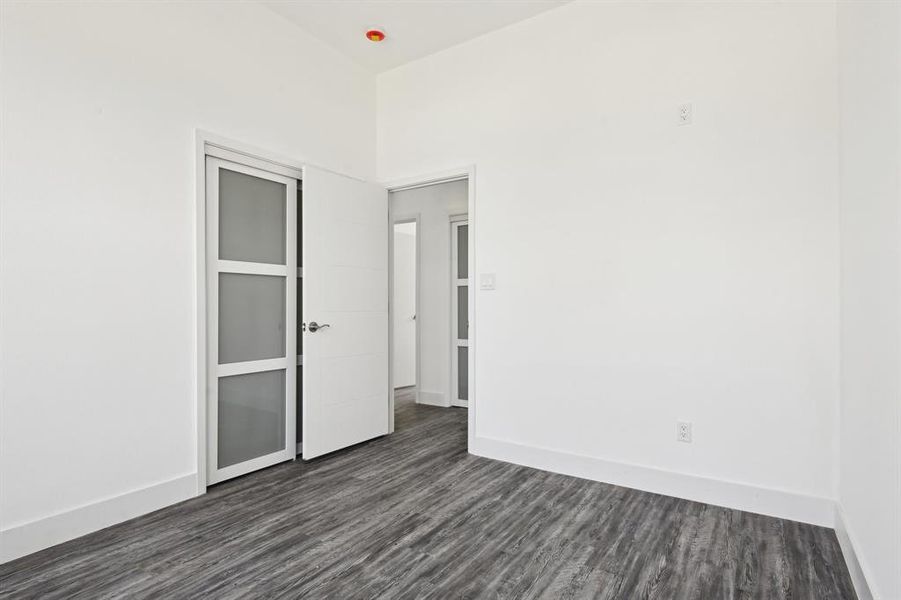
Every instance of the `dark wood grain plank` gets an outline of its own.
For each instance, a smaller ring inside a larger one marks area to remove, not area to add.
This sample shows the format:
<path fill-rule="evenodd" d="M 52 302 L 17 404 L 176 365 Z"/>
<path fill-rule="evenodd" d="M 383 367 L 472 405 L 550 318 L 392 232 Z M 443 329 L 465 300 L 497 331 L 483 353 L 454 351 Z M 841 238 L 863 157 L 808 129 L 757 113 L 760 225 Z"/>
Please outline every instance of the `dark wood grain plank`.
<path fill-rule="evenodd" d="M 205 495 L 0 566 L 0 598 L 217 598 L 339 598 L 343 600 L 368 598 L 701 599 L 854 599 L 854 592 L 834 534 L 831 530 L 554 474 L 472 456 L 466 452 L 466 410 L 415 405 L 408 394 L 397 398 L 396 433 L 307 463 L 287 463 L 215 486 Z"/>

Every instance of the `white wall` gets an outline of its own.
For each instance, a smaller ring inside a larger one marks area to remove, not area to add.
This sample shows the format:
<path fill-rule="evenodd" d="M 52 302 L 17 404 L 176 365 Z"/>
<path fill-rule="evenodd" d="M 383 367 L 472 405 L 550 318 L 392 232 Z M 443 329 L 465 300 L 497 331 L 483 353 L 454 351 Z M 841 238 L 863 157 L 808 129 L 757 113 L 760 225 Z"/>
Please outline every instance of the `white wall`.
<path fill-rule="evenodd" d="M 901 598 L 901 3 L 861 2 L 838 4 L 841 128 L 841 384 L 839 500 L 841 521 L 875 598 Z"/>
<path fill-rule="evenodd" d="M 195 183 L 194 128 L 201 128 L 284 155 L 366 178 L 374 175 L 375 79 L 267 9 L 249 3 L 211 2 L 1 3 L 2 108 L 0 264 L 2 271 L 2 402 L 0 428 L 0 523 L 4 559 L 190 494 L 196 467 L 194 308 Z M 110 498 L 103 510 L 68 512 Z M 117 498 L 134 499 L 123 509 Z M 153 496 L 156 483 L 167 491 Z"/>
<path fill-rule="evenodd" d="M 393 318 L 393 387 L 398 388 L 416 385 L 416 224 L 412 222 L 394 225 L 393 269 L 393 300 L 392 304 Z"/>
<path fill-rule="evenodd" d="M 420 246 L 420 304 L 417 318 L 420 329 L 420 379 L 418 400 L 422 403 L 450 406 L 450 350 L 451 346 L 450 301 L 451 286 L 450 247 L 450 216 L 468 213 L 468 182 L 458 181 L 392 193 L 390 197 L 391 209 L 395 220 L 419 214 L 420 220 L 418 233 Z"/>
<path fill-rule="evenodd" d="M 382 75 L 379 80 L 379 177 L 388 180 L 477 164 L 477 270 L 498 273 L 498 290 L 478 293 L 476 438 L 577 457 L 786 491 L 799 501 L 798 518 L 811 517 L 806 499 L 833 497 L 837 461 L 841 519 L 876 597 L 898 597 L 901 357 L 901 210 L 899 202 L 898 4 L 838 9 L 838 48 L 832 3 L 616 4 L 578 2 Z M 73 515 L 89 529 L 190 495 L 195 467 L 193 305 L 194 127 L 351 174 L 373 176 L 375 92 L 373 78 L 264 8 L 240 3 L 5 3 L 0 4 L 0 172 L 0 559 L 71 537 Z M 838 236 L 836 55 L 841 65 L 842 280 L 837 280 Z M 435 373 L 435 394 L 447 393 L 449 339 Z M 675 444 L 675 419 L 694 421 L 694 444 Z M 694 102 L 695 124 L 676 128 L 676 105 Z M 449 287 L 447 258 L 424 274 Z M 842 305 L 841 348 L 837 342 L 839 288 Z M 124 509 L 117 500 L 140 497 Z"/>
<path fill-rule="evenodd" d="M 378 155 L 380 179 L 389 180 L 476 164 L 476 271 L 497 273 L 497 289 L 476 294 L 475 364 L 476 450 L 489 456 L 506 443 L 507 458 L 539 465 L 536 455 L 594 461 L 617 482 L 640 484 L 622 473 L 641 471 L 646 487 L 706 500 L 746 502 L 746 508 L 817 522 L 830 522 L 838 384 L 838 275 L 836 37 L 834 6 L 830 3 L 573 3 L 378 76 Z M 675 442 L 677 418 L 694 422 L 694 443 Z M 694 125 L 677 127 L 677 106 L 687 101 L 694 104 Z M 673 472 L 695 476 L 687 486 L 664 484 Z M 748 484 L 758 490 L 723 487 L 722 480 Z"/>

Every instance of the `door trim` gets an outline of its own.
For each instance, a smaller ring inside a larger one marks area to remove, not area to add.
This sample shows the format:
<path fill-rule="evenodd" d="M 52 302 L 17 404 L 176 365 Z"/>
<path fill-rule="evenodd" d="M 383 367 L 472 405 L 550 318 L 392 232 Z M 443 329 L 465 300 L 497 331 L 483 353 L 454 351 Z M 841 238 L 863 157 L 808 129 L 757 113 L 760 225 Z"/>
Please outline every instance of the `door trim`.
<path fill-rule="evenodd" d="M 231 139 L 200 129 L 194 129 L 195 180 L 194 247 L 194 392 L 196 447 L 196 496 L 205 494 L 208 486 L 207 459 L 207 425 L 208 413 L 207 408 L 208 358 L 207 347 L 207 293 L 206 170 L 206 157 L 211 156 L 239 162 L 248 162 L 263 170 L 302 180 L 303 165 L 308 163 L 267 151 L 247 143 Z"/>
<path fill-rule="evenodd" d="M 469 224 L 468 255 L 470 281 L 476 281 L 477 266 L 475 242 L 476 224 L 476 164 L 471 164 L 462 167 L 393 180 L 381 183 L 389 193 L 466 179 L 468 184 L 468 208 L 467 212 Z M 476 434 L 476 417 L 478 409 L 475 368 L 477 329 L 477 308 L 475 286 L 470 284 L 468 292 L 470 326 L 469 331 L 468 369 L 469 387 L 468 391 L 469 405 L 467 413 L 468 421 L 467 426 L 468 448 L 472 448 Z M 389 337 L 389 389 L 393 391 L 393 346 Z M 390 431 L 394 432 L 394 394 L 391 393 L 391 424 Z M 389 200 L 389 226 L 393 234 L 394 216 L 391 212 L 391 204 Z M 390 281 L 393 281 L 393 258 L 389 256 Z M 393 318 L 392 307 L 389 301 L 389 319 Z"/>

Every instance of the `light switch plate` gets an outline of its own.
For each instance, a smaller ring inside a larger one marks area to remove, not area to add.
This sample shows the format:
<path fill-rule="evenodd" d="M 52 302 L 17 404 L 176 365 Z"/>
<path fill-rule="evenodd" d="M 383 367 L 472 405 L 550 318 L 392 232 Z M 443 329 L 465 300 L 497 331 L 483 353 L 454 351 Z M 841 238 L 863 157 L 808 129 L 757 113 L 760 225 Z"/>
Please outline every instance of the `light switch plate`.
<path fill-rule="evenodd" d="M 480 290 L 495 290 L 495 274 L 491 273 L 484 273 L 480 275 Z"/>

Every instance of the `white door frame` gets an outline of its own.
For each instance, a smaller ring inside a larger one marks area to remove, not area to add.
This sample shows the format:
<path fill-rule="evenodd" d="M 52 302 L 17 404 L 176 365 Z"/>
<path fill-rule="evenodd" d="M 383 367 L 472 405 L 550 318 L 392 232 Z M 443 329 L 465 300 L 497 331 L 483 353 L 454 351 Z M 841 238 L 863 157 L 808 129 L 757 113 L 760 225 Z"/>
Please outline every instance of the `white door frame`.
<path fill-rule="evenodd" d="M 415 306 L 414 310 L 415 344 L 414 354 L 415 362 L 415 379 L 414 388 L 415 402 L 419 402 L 421 375 L 420 371 L 421 365 L 421 356 L 420 352 L 421 344 L 420 311 L 421 239 L 420 233 L 421 229 L 421 214 L 417 212 L 406 214 L 393 214 L 389 195 L 389 212 L 391 216 L 389 222 L 392 229 L 389 244 L 389 289 L 391 296 L 389 303 L 389 321 L 391 326 L 389 330 L 391 357 L 389 361 L 392 367 L 391 385 L 390 390 L 392 398 L 392 416 L 393 414 L 393 357 L 394 341 L 393 337 L 394 325 L 393 299 L 394 281 L 394 226 L 399 224 L 412 223 L 416 224 L 414 281 L 415 289 Z M 393 433 L 393 415 L 391 429 Z"/>
<path fill-rule="evenodd" d="M 389 193 L 466 179 L 468 186 L 468 208 L 467 212 L 469 225 L 468 248 L 468 270 L 470 282 L 476 281 L 475 223 L 476 193 L 475 184 L 476 168 L 474 164 L 462 167 L 423 175 L 404 178 L 382 183 Z M 470 285 L 468 290 L 469 330 L 468 371 L 469 386 L 468 390 L 469 406 L 467 413 L 468 421 L 468 447 L 473 448 L 476 434 L 475 422 L 478 405 L 476 398 L 475 372 L 476 332 L 477 322 L 475 285 Z M 389 330 L 389 372 L 391 376 L 388 389 L 393 390 L 393 340 Z M 389 255 L 389 290 L 393 290 L 393 255 Z M 391 424 L 390 431 L 394 432 L 394 397 L 392 392 L 391 397 Z M 393 323 L 393 303 L 389 303 L 389 321 Z M 394 214 L 389 216 L 389 225 L 392 229 L 392 241 L 393 235 Z M 392 205 L 389 201 L 389 214 Z"/>
<path fill-rule="evenodd" d="M 468 400 L 459 399 L 458 378 L 459 360 L 458 362 L 459 347 L 469 347 L 469 339 L 467 330 L 467 338 L 463 344 L 458 335 L 459 328 L 458 319 L 458 288 L 463 285 L 467 285 L 467 294 L 471 285 L 472 277 L 468 277 L 465 284 L 457 277 L 458 271 L 458 254 L 459 250 L 457 244 L 458 228 L 464 225 L 468 225 L 468 215 L 452 215 L 449 220 L 451 249 L 450 256 L 450 326 L 450 395 L 449 400 L 451 406 L 462 407 L 468 407 Z"/>

